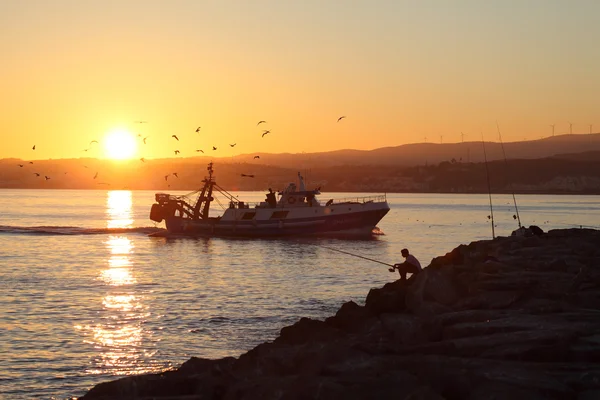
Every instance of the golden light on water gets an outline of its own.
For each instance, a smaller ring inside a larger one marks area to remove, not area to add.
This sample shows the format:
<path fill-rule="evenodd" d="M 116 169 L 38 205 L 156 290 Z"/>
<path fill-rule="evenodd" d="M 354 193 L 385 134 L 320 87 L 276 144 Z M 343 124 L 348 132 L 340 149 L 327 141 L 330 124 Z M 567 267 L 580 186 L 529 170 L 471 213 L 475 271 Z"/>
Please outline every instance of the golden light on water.
<path fill-rule="evenodd" d="M 131 270 L 132 264 L 129 256 L 133 249 L 133 244 L 127 237 L 121 236 L 110 236 L 106 244 L 110 251 L 111 255 L 108 260 L 108 268 L 102 271 L 100 277 L 103 281 L 110 285 L 115 286 L 131 285 L 137 282 L 135 278 L 132 275 Z"/>
<path fill-rule="evenodd" d="M 147 306 L 143 304 L 143 296 L 135 287 L 137 280 L 134 275 L 133 251 L 135 247 L 133 242 L 129 237 L 121 235 L 110 235 L 105 242 L 108 254 L 105 266 L 99 273 L 98 280 L 105 284 L 105 294 L 101 300 L 102 308 L 98 319 L 93 323 L 86 326 L 76 326 L 75 329 L 82 331 L 87 337 L 85 341 L 96 349 L 87 373 L 94 374 L 104 374 L 123 375 L 153 372 L 153 368 L 145 364 L 144 358 L 150 357 L 153 353 L 146 348 L 145 338 L 151 333 L 144 330 L 144 323 L 150 316 Z M 107 228 L 126 228 L 132 226 L 132 200 L 130 191 L 109 191 L 106 204 Z"/>
<path fill-rule="evenodd" d="M 131 191 L 116 190 L 108 192 L 106 213 L 107 215 L 107 228 L 111 229 L 116 228 L 128 228 L 133 225 L 132 212 L 132 195 Z"/>

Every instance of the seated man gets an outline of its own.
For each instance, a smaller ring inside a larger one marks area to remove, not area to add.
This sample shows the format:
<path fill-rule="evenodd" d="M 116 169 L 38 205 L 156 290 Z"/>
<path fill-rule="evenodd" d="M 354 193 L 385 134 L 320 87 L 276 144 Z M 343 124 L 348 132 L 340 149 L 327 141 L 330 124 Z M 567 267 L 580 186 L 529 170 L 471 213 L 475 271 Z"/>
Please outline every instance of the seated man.
<path fill-rule="evenodd" d="M 406 259 L 403 263 L 396 264 L 389 270 L 392 272 L 397 269 L 399 272 L 402 281 L 407 281 L 407 273 L 416 274 L 420 272 L 422 268 L 419 262 L 413 255 L 409 254 L 408 249 L 402 249 L 401 252 L 402 256 Z"/>

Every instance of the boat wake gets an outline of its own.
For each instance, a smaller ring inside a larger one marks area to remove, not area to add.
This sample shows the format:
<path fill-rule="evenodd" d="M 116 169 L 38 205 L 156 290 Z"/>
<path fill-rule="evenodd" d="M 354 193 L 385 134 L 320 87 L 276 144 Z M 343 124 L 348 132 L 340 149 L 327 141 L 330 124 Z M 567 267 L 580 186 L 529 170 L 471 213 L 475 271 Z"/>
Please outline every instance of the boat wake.
<path fill-rule="evenodd" d="M 36 235 L 91 235 L 114 234 L 122 234 L 129 233 L 150 235 L 163 231 L 165 230 L 161 228 L 151 227 L 116 228 L 89 228 L 66 226 L 35 226 L 31 227 L 19 226 L 4 226 L 0 225 L 0 234 L 13 234 Z"/>

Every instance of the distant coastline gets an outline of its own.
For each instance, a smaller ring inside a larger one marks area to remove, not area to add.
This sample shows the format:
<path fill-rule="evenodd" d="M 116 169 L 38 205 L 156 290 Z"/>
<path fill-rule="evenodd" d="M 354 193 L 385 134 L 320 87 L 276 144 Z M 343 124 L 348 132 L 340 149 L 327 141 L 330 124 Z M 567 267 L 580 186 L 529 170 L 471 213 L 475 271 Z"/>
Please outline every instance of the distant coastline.
<path fill-rule="evenodd" d="M 282 190 L 289 182 L 296 180 L 298 171 L 302 174 L 309 188 L 321 188 L 324 192 L 389 193 L 460 193 L 467 194 L 488 193 L 486 165 L 481 158 L 481 142 L 437 144 L 424 143 L 364 151 L 352 150 L 306 154 L 263 154 L 256 161 L 249 155 L 221 158 L 199 157 L 118 161 L 89 158 L 45 160 L 0 159 L 0 188 L 23 189 L 115 189 L 167 191 L 191 191 L 200 187 L 208 162 L 214 162 L 217 181 L 225 190 L 246 191 Z M 508 159 L 504 159 L 498 143 L 486 143 L 491 189 L 492 193 L 600 195 L 600 134 L 585 135 L 565 135 L 534 141 L 505 143 Z"/>

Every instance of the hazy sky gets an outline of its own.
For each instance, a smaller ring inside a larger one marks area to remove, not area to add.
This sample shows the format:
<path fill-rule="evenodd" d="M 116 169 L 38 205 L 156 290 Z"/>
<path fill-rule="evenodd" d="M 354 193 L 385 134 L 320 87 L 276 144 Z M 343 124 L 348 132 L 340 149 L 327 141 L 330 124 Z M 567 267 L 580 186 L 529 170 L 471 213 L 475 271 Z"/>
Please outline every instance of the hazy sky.
<path fill-rule="evenodd" d="M 432 1 L 259 1 L 168 1 L 4 0 L 0 2 L 0 156 L 29 159 L 104 156 L 100 150 L 83 151 L 94 138 L 100 141 L 112 129 L 122 128 L 148 136 L 147 145 L 140 145 L 139 157 L 170 157 L 177 148 L 184 157 L 198 154 L 192 150 L 218 148 L 213 154 L 222 156 L 258 152 L 312 152 L 346 148 L 367 149 L 419 142 L 459 142 L 464 131 L 466 140 L 495 139 L 498 120 L 505 141 L 540 138 L 552 134 L 551 124 L 556 124 L 556 133 L 568 133 L 571 121 L 574 133 L 588 133 L 590 123 L 600 132 L 600 23 L 600 0 L 561 1 L 549 0 L 498 1 L 462 0 Z M 261 139 L 262 129 L 271 129 L 271 133 Z M 135 120 L 145 120 L 150 123 L 136 126 Z M 269 123 L 256 127 L 258 120 L 265 120 Z M 348 116 L 337 124 L 338 116 Z M 201 134 L 193 132 L 202 125 Z"/>

